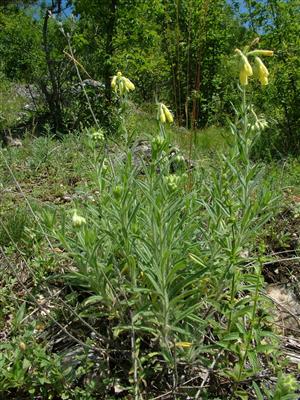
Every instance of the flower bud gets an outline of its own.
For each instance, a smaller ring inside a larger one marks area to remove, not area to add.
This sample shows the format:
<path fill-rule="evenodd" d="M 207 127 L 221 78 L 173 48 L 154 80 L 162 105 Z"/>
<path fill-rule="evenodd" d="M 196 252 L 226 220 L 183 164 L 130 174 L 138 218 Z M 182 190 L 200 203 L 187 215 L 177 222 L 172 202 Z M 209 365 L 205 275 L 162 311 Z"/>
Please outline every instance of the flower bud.
<path fill-rule="evenodd" d="M 107 159 L 105 158 L 102 163 L 102 170 L 103 172 L 107 172 L 107 171 L 109 168 L 109 163 Z"/>
<path fill-rule="evenodd" d="M 152 141 L 152 145 L 161 147 L 162 146 L 164 145 L 166 141 L 165 140 L 162 136 L 158 136 L 154 137 Z"/>
<path fill-rule="evenodd" d="M 270 50 L 261 50 L 257 49 L 252 51 L 246 54 L 249 56 L 249 55 L 254 56 L 272 56 L 274 55 L 274 51 Z"/>
<path fill-rule="evenodd" d="M 285 385 L 290 391 L 294 391 L 296 390 L 298 385 L 297 386 L 297 381 L 295 377 L 292 375 L 290 374 L 286 376 L 286 380 Z"/>
<path fill-rule="evenodd" d="M 177 189 L 179 181 L 180 181 L 180 177 L 175 175 L 170 175 L 166 177 L 165 176 L 165 181 L 169 190 L 174 191 Z"/>
<path fill-rule="evenodd" d="M 185 348 L 189 348 L 193 345 L 192 344 L 191 342 L 176 342 L 175 345 L 176 347 Z"/>
<path fill-rule="evenodd" d="M 119 95 L 121 96 L 125 95 L 126 91 L 127 91 L 125 85 L 124 81 L 125 80 L 121 79 L 119 81 L 118 87 Z"/>
<path fill-rule="evenodd" d="M 99 130 L 97 131 L 96 131 L 91 134 L 91 138 L 96 142 L 102 142 L 104 140 L 104 136 L 103 131 Z"/>
<path fill-rule="evenodd" d="M 120 199 L 122 195 L 123 189 L 121 185 L 117 185 L 113 190 L 113 194 L 116 200 L 119 200 Z"/>
<path fill-rule="evenodd" d="M 186 168 L 186 162 L 185 158 L 181 155 L 178 154 L 172 159 L 171 164 L 171 168 L 173 171 L 177 171 L 178 173 L 182 173 Z"/>
<path fill-rule="evenodd" d="M 19 349 L 24 352 L 25 351 L 27 347 L 25 343 L 24 342 L 20 342 L 19 345 Z"/>
<path fill-rule="evenodd" d="M 282 387 L 285 391 L 292 392 L 296 390 L 297 390 L 297 381 L 295 377 L 293 375 L 289 374 L 284 374 L 279 381 Z"/>
<path fill-rule="evenodd" d="M 75 210 L 72 218 L 72 222 L 74 227 L 79 227 L 85 224 L 86 224 L 86 219 L 84 217 L 80 216 L 77 214 L 77 210 Z"/>
<path fill-rule="evenodd" d="M 237 220 L 235 216 L 231 216 L 229 219 L 229 223 L 231 224 L 235 224 Z"/>
<path fill-rule="evenodd" d="M 174 159 L 175 162 L 179 163 L 183 163 L 185 160 L 185 158 L 181 155 L 176 155 Z"/>
<path fill-rule="evenodd" d="M 151 144 L 152 156 L 153 160 L 157 158 L 158 154 L 161 154 L 162 156 L 162 151 L 165 147 L 167 143 L 164 137 L 157 135 L 157 136 L 153 138 Z"/>

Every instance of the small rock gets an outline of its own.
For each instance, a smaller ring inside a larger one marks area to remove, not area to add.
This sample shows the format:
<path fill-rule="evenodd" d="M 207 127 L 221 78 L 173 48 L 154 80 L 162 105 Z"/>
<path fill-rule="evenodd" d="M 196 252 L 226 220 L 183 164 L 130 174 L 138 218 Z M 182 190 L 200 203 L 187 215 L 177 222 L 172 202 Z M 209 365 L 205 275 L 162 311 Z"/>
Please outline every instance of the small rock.
<path fill-rule="evenodd" d="M 13 138 L 8 136 L 6 139 L 7 141 L 7 145 L 10 147 L 22 147 L 23 145 L 21 140 L 17 138 Z"/>
<path fill-rule="evenodd" d="M 275 304 L 276 308 L 275 316 L 276 320 L 275 322 L 278 331 L 284 335 L 292 334 L 294 336 L 299 336 L 300 330 L 300 305 L 293 293 L 286 288 L 281 285 L 270 285 L 267 288 L 267 295 L 272 299 Z"/>

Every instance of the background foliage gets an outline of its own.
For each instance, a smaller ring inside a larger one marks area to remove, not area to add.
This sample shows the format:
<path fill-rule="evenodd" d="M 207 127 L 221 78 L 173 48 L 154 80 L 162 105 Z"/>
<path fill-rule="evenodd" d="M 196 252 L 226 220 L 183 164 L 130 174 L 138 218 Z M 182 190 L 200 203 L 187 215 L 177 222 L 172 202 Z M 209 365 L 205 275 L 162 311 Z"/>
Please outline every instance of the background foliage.
<path fill-rule="evenodd" d="M 234 85 L 230 78 L 236 73 L 229 59 L 235 47 L 247 43 L 260 35 L 260 47 L 273 48 L 276 56 L 268 62 L 272 73 L 271 83 L 263 92 L 254 90 L 253 101 L 258 105 L 263 104 L 262 112 L 272 116 L 269 130 L 261 140 L 255 154 L 263 155 L 262 149 L 268 144 L 267 156 L 293 152 L 299 151 L 299 42 L 300 33 L 297 0 L 274 0 L 245 2 L 218 0 L 132 1 L 114 0 L 96 1 L 76 0 L 70 1 L 52 0 L 54 1 L 5 2 L 0 8 L 0 43 L 1 69 L 8 80 L 36 84 L 43 94 L 45 105 L 43 112 L 43 121 L 48 122 L 54 131 L 61 132 L 78 127 L 80 123 L 93 124 L 85 104 L 85 97 L 74 89 L 79 80 L 72 61 L 66 54 L 69 50 L 65 35 L 69 35 L 76 60 L 85 67 L 86 71 L 81 70 L 82 79 L 93 78 L 101 83 L 103 89 L 88 88 L 100 122 L 107 123 L 107 114 L 112 102 L 109 88 L 111 76 L 119 69 L 134 80 L 139 89 L 135 95 L 135 102 L 150 102 L 157 96 L 171 106 L 175 114 L 177 123 L 188 128 L 204 127 L 214 124 L 225 125 L 227 116 L 232 113 L 231 103 L 234 99 Z"/>

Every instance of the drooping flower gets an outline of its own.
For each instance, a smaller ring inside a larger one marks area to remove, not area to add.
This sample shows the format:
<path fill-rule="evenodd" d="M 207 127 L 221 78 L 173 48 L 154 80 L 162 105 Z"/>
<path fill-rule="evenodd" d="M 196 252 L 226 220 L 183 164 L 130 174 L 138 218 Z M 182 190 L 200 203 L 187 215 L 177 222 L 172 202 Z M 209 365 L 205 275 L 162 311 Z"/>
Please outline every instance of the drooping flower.
<path fill-rule="evenodd" d="M 114 91 L 116 88 L 117 76 L 115 76 L 117 75 L 113 76 L 111 83 L 111 86 Z"/>
<path fill-rule="evenodd" d="M 161 123 L 165 123 L 166 121 L 166 117 L 164 111 L 162 107 L 162 103 L 160 103 L 159 106 L 158 114 L 158 118 Z"/>
<path fill-rule="evenodd" d="M 268 78 L 269 74 L 268 70 L 262 61 L 259 57 L 255 57 L 255 61 L 257 66 L 258 72 L 258 76 L 261 84 L 264 85 L 268 85 Z"/>
<path fill-rule="evenodd" d="M 248 77 L 252 76 L 253 75 L 253 71 L 248 59 L 242 51 L 238 49 L 235 49 L 235 51 L 240 57 L 241 66 L 240 69 L 240 73 L 239 78 L 240 76 L 240 82 L 242 86 L 244 86 L 248 84 Z"/>
<path fill-rule="evenodd" d="M 82 225 L 86 224 L 86 219 L 83 217 L 79 215 L 78 214 L 76 209 L 75 208 L 74 213 L 72 219 L 73 226 L 78 227 L 82 226 Z"/>
<path fill-rule="evenodd" d="M 246 71 L 242 68 L 240 71 L 240 75 L 239 76 L 241 85 L 243 86 L 248 85 L 248 75 Z"/>
<path fill-rule="evenodd" d="M 170 123 L 172 123 L 174 119 L 173 120 L 173 116 L 169 109 L 163 104 L 162 103 L 162 107 L 166 117 L 166 120 Z"/>
<path fill-rule="evenodd" d="M 116 73 L 118 74 L 112 77 L 111 86 L 114 91 L 121 96 L 125 95 L 126 93 L 135 89 L 135 87 L 133 83 L 127 78 L 123 76 L 121 72 L 120 71 Z"/>
<path fill-rule="evenodd" d="M 134 85 L 129 79 L 124 77 L 124 83 L 127 91 L 134 90 L 135 90 L 135 86 Z"/>
<path fill-rule="evenodd" d="M 173 116 L 169 109 L 162 103 L 159 103 L 158 106 L 158 120 L 162 123 L 168 122 L 171 123 L 174 121 Z"/>
<path fill-rule="evenodd" d="M 240 69 L 239 74 L 240 83 L 243 87 L 248 84 L 248 78 L 253 75 L 252 67 L 247 57 L 255 57 L 254 60 L 255 61 L 258 78 L 262 86 L 268 85 L 268 79 L 269 73 L 267 68 L 259 56 L 273 56 L 274 54 L 273 50 L 255 49 L 251 51 L 248 51 L 249 48 L 253 46 L 257 43 L 259 39 L 257 37 L 250 46 L 245 46 L 243 53 L 240 49 L 235 49 L 235 51 L 239 57 L 240 61 Z"/>

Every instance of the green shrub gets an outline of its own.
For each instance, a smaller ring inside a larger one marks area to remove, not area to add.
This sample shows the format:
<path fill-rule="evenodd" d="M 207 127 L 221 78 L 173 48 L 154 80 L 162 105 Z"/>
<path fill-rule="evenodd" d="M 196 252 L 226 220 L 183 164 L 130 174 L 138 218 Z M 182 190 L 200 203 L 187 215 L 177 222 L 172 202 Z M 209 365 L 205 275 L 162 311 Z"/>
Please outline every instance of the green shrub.
<path fill-rule="evenodd" d="M 0 95 L 1 99 L 0 106 L 0 131 L 2 135 L 2 140 L 4 132 L 9 133 L 10 128 L 12 128 L 16 125 L 22 120 L 24 103 L 25 103 L 24 99 L 18 95 L 14 89 L 14 85 L 9 82 L 0 71 Z"/>
<path fill-rule="evenodd" d="M 182 364 L 188 369 L 195 365 L 213 368 L 216 380 L 226 377 L 232 382 L 231 398 L 244 398 L 248 395 L 243 383 L 249 379 L 254 382 L 266 359 L 272 369 L 278 363 L 271 356 L 278 354 L 278 341 L 271 328 L 271 318 L 267 311 L 269 304 L 261 293 L 264 284 L 262 274 L 262 259 L 256 248 L 255 238 L 272 215 L 276 200 L 262 183 L 262 167 L 250 161 L 251 150 L 259 134 L 257 119 L 251 121 L 244 87 L 241 104 L 236 113 L 236 123 L 231 125 L 232 141 L 228 153 L 220 158 L 207 181 L 200 170 L 193 173 L 180 168 L 174 172 L 171 167 L 174 157 L 168 140 L 163 118 L 159 115 L 159 133 L 151 141 L 151 158 L 142 162 L 142 170 L 136 167 L 132 150 L 128 147 L 129 141 L 124 118 L 121 118 L 121 131 L 125 140 L 125 158 L 115 159 L 105 153 L 105 142 L 93 148 L 92 141 L 87 143 L 94 161 L 95 191 L 93 202 L 75 205 L 73 216 L 66 214 L 58 221 L 47 211 L 44 220 L 49 231 L 63 247 L 74 268 L 63 276 L 65 282 L 80 291 L 82 316 L 100 320 L 109 328 L 107 344 L 113 352 L 122 340 L 130 356 L 123 368 L 122 381 L 137 398 L 146 390 L 152 361 L 156 364 L 155 377 L 160 370 L 175 392 L 179 386 L 178 374 Z M 119 100 L 124 113 L 127 100 L 121 93 Z M 212 388 L 214 396 L 221 393 Z"/>
<path fill-rule="evenodd" d="M 18 208 L 13 210 L 7 211 L 3 216 L 3 213 L 1 217 L 0 234 L 0 246 L 14 246 L 14 244 L 20 244 L 25 236 L 25 229 L 30 223 L 30 218 L 25 208 Z"/>

